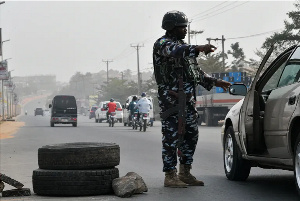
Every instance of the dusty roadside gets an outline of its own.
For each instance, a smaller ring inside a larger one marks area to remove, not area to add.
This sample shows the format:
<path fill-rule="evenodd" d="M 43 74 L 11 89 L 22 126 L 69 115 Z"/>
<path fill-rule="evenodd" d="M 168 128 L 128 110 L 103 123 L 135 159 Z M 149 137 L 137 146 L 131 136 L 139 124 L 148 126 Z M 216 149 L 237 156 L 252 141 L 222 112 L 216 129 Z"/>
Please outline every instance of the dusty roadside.
<path fill-rule="evenodd" d="M 17 131 L 19 128 L 25 125 L 25 122 L 11 121 L 0 121 L 0 140 L 3 139 L 11 138 L 15 137 L 13 136 Z"/>

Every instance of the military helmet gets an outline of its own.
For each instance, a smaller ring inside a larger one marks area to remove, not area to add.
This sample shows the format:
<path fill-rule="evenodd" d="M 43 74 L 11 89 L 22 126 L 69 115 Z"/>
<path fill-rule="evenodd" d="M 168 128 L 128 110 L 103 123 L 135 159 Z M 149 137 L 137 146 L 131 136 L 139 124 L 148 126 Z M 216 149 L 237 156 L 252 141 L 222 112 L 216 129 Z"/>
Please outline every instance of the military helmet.
<path fill-rule="evenodd" d="M 174 27 L 179 26 L 187 26 L 188 24 L 188 19 L 186 15 L 182 12 L 174 10 L 172 11 L 170 11 L 165 14 L 162 21 L 162 28 L 166 30 L 172 30 Z"/>

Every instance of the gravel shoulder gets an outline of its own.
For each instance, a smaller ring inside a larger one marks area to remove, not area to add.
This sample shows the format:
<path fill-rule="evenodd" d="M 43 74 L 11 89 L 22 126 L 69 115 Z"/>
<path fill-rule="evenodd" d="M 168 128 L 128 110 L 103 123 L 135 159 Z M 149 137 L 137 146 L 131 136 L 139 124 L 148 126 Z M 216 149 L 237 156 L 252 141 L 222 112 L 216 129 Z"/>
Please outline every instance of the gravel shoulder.
<path fill-rule="evenodd" d="M 16 133 L 19 128 L 25 125 L 25 122 L 11 121 L 0 121 L 0 140 L 9 138 L 13 138 L 15 136 L 12 136 Z"/>

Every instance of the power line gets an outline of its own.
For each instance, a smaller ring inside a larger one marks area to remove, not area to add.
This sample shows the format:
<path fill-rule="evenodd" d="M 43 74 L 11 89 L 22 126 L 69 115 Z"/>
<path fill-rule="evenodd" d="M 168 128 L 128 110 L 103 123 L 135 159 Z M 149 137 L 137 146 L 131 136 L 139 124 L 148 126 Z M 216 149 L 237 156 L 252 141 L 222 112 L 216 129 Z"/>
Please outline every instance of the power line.
<path fill-rule="evenodd" d="M 283 29 L 277 29 L 275 30 L 270 31 L 257 34 L 255 34 L 247 36 L 239 37 L 231 38 L 227 38 L 227 40 L 232 39 L 239 39 L 252 37 L 262 35 L 269 33 L 270 33 L 281 30 Z"/>
<path fill-rule="evenodd" d="M 203 17 L 209 16 L 208 15 L 216 13 L 218 11 L 222 10 L 222 9 L 232 5 L 238 2 L 236 1 L 234 2 L 233 2 L 218 9 L 214 11 L 207 14 L 205 14 L 201 15 L 199 14 L 201 13 L 197 14 L 200 15 L 200 16 L 199 16 L 193 20 L 195 20 Z"/>
<path fill-rule="evenodd" d="M 194 18 L 199 15 L 203 15 L 203 13 L 205 13 L 223 4 L 229 2 L 227 1 L 225 2 L 223 2 L 207 10 L 192 16 L 191 15 L 191 19 Z"/>
<path fill-rule="evenodd" d="M 217 14 L 202 18 L 198 19 L 200 18 L 193 20 L 196 21 L 203 20 L 214 16 L 219 15 L 223 13 L 233 9 L 240 6 L 245 4 L 249 2 L 248 1 L 246 2 L 245 2 L 236 6 L 226 10 L 222 12 L 218 13 Z"/>

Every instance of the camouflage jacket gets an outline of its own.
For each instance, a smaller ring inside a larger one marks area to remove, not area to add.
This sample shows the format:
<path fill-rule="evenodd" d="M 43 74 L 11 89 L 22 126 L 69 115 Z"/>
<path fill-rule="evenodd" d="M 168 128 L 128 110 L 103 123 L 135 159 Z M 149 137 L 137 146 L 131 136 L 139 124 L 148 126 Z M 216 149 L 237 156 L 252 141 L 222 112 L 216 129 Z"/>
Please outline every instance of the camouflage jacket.
<path fill-rule="evenodd" d="M 200 52 L 196 52 L 195 45 L 190 45 L 186 44 L 183 40 L 179 40 L 166 34 L 160 38 L 154 43 L 153 52 L 153 56 L 154 72 L 156 81 L 158 85 L 158 90 L 169 90 L 178 91 L 178 75 L 179 71 L 183 72 L 183 76 L 184 88 L 185 93 L 194 93 L 194 86 L 200 84 L 209 91 L 215 85 L 216 79 L 211 77 L 200 69 L 196 61 L 196 58 Z M 197 66 L 197 72 L 193 69 Z M 181 67 L 183 68 L 176 68 Z"/>

